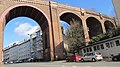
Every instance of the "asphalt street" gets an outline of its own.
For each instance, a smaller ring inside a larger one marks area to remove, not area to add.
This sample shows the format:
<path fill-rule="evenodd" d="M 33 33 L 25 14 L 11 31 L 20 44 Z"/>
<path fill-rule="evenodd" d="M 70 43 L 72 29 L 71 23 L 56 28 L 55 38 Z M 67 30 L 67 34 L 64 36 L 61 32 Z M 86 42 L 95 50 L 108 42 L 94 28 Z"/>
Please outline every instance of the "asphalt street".
<path fill-rule="evenodd" d="M 6 64 L 2 66 L 5 67 L 120 67 L 120 62 L 111 62 L 113 61 L 109 62 L 105 61 L 95 62 L 70 62 L 60 61 L 56 61 L 54 62 L 43 62 L 29 63 L 25 63 L 11 64 Z"/>

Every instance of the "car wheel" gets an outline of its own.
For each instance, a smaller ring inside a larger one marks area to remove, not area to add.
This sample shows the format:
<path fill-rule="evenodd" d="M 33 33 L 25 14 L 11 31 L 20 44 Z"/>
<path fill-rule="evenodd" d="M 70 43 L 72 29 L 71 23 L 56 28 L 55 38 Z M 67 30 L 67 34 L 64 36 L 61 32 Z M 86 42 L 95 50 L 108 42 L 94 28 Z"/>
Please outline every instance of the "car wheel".
<path fill-rule="evenodd" d="M 75 62 L 77 62 L 76 58 L 74 61 Z"/>
<path fill-rule="evenodd" d="M 84 62 L 84 59 L 82 57 L 81 61 Z"/>
<path fill-rule="evenodd" d="M 92 61 L 95 62 L 97 60 L 93 58 Z"/>
<path fill-rule="evenodd" d="M 113 57 L 113 61 L 117 61 L 117 60 L 116 56 L 114 59 Z"/>

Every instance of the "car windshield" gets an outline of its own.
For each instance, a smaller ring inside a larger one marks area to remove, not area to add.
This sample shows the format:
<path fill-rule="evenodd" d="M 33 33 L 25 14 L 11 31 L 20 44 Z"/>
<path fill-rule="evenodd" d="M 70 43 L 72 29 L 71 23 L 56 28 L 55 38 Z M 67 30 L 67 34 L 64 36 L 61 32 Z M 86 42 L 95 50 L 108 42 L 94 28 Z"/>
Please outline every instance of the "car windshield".
<path fill-rule="evenodd" d="M 97 55 L 101 55 L 101 53 L 96 53 Z"/>

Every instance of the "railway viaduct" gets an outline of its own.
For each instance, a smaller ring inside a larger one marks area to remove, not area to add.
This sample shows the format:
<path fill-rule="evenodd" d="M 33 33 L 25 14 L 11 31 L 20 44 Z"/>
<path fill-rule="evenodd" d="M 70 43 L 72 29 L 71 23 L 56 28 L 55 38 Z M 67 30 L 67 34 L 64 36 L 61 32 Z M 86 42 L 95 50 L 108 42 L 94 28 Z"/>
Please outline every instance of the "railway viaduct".
<path fill-rule="evenodd" d="M 106 33 L 110 27 L 110 26 L 115 27 L 116 27 L 116 23 L 113 17 L 112 17 L 102 14 L 101 13 L 88 10 L 81 8 L 79 8 L 62 4 L 60 4 L 56 2 L 40 0 L 0 0 L 0 64 L 2 64 L 2 59 L 3 53 L 2 48 L 3 50 L 3 42 L 4 28 L 8 22 L 14 18 L 19 17 L 23 17 L 21 16 L 28 17 L 34 20 L 38 23 L 41 28 L 43 33 L 43 37 L 44 51 L 44 58 L 47 60 L 51 60 L 51 61 L 55 60 L 55 56 L 57 55 L 59 59 L 62 59 L 63 57 L 63 42 L 61 28 L 60 24 L 60 20 L 64 21 L 71 25 L 70 21 L 74 21 L 72 20 L 74 19 L 80 22 L 80 23 L 83 27 L 84 31 L 84 36 L 86 43 L 87 44 L 90 40 L 91 37 L 102 33 Z"/>

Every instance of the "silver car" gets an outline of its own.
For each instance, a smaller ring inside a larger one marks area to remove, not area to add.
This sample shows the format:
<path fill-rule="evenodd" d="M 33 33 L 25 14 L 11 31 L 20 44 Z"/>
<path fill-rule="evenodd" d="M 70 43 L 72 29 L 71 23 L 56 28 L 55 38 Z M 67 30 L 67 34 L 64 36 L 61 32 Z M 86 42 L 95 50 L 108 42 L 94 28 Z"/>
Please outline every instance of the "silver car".
<path fill-rule="evenodd" d="M 94 52 L 88 52 L 90 53 L 86 53 L 81 59 L 81 61 L 93 61 L 94 62 L 100 60 L 100 61 L 104 59 L 103 58 L 101 54 L 102 53 Z"/>

